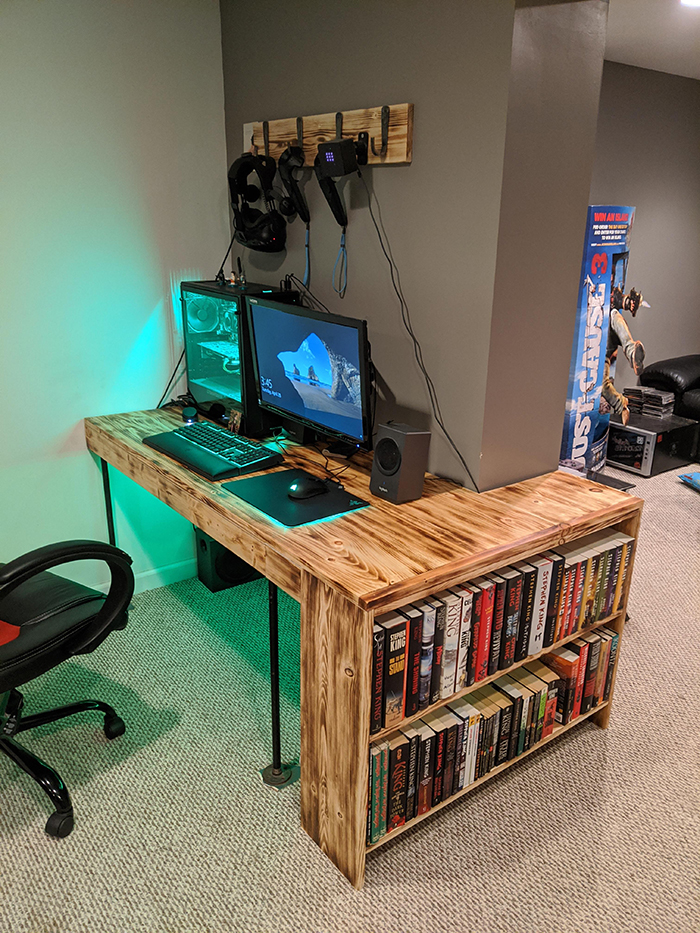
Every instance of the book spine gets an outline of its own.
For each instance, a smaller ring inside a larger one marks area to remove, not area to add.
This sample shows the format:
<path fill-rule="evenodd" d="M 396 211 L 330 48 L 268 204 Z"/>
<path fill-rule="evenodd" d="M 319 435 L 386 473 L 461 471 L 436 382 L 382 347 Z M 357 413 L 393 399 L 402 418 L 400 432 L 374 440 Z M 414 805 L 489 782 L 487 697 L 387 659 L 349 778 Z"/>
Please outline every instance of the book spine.
<path fill-rule="evenodd" d="M 420 711 L 425 709 L 431 704 L 431 682 L 433 666 L 435 631 L 435 609 L 426 607 L 423 611 L 423 620 L 421 646 L 419 704 Z"/>
<path fill-rule="evenodd" d="M 463 596 L 460 627 L 455 686 L 455 691 L 461 690 L 467 686 L 468 666 L 472 635 L 472 594 L 466 591 Z"/>
<path fill-rule="evenodd" d="M 601 646 L 600 640 L 598 639 L 589 643 L 589 648 L 588 659 L 586 669 L 586 677 L 582 701 L 581 712 L 584 713 L 588 712 L 594 705 L 594 691 Z"/>
<path fill-rule="evenodd" d="M 461 606 L 459 602 L 450 602 L 446 604 L 446 615 L 443 653 L 442 658 L 442 670 L 440 688 L 440 698 L 444 699 L 452 695 L 455 691 L 455 686 L 457 670 L 457 659 L 459 647 Z"/>
<path fill-rule="evenodd" d="M 442 727 L 437 727 L 435 731 L 435 761 L 433 783 L 432 798 L 431 805 L 435 807 L 442 799 L 444 775 L 446 728 Z"/>
<path fill-rule="evenodd" d="M 500 723 L 502 715 L 502 711 L 500 708 L 491 716 L 492 728 L 489 740 L 489 750 L 487 771 L 492 770 L 495 765 L 496 758 L 500 733 Z"/>
<path fill-rule="evenodd" d="M 602 701 L 611 645 L 611 638 L 601 638 L 601 648 L 600 655 L 594 688 L 594 705 L 598 705 Z"/>
<path fill-rule="evenodd" d="M 370 734 L 374 734 L 382 729 L 384 724 L 384 700 L 383 696 L 385 631 L 380 625 L 375 625 L 373 633 L 372 691 Z"/>
<path fill-rule="evenodd" d="M 619 575 L 619 582 L 616 593 L 615 600 L 615 607 L 614 612 L 618 612 L 624 601 L 626 590 L 626 583 L 629 572 L 629 569 L 634 549 L 635 542 L 633 540 L 625 543 L 624 550 L 624 555 L 621 562 L 621 572 Z"/>
<path fill-rule="evenodd" d="M 408 640 L 405 712 L 407 716 L 411 716 L 418 712 L 420 697 L 420 676 L 422 629 L 422 614 L 415 613 L 408 617 Z"/>
<path fill-rule="evenodd" d="M 609 616 L 612 612 L 617 581 L 619 573 L 623 548 L 623 544 L 618 544 L 614 549 L 612 554 L 610 575 L 609 576 L 603 612 L 605 617 Z"/>
<path fill-rule="evenodd" d="M 537 572 L 534 568 L 525 573 L 523 579 L 523 586 L 521 602 L 521 614 L 518 627 L 518 634 L 516 642 L 515 661 L 520 662 L 527 657 L 530 634 L 533 614 L 534 610 L 535 592 L 537 577 Z"/>
<path fill-rule="evenodd" d="M 550 647 L 554 642 L 563 581 L 564 567 L 564 558 L 558 555 L 552 555 L 551 581 L 547 607 L 543 643 L 543 647 Z"/>
<path fill-rule="evenodd" d="M 370 808 L 371 817 L 370 824 L 370 829 L 368 840 L 370 844 L 376 842 L 380 837 L 379 833 L 381 806 L 380 802 L 381 784 L 381 748 L 373 745 L 371 749 L 370 762 L 371 785 Z"/>
<path fill-rule="evenodd" d="M 458 726 L 454 722 L 446 731 L 444 769 L 442 789 L 442 800 L 446 800 L 452 795 L 453 791 L 456 758 L 457 752 L 457 736 Z"/>
<path fill-rule="evenodd" d="M 582 595 L 583 582 L 585 571 L 585 561 L 581 560 L 575 565 L 574 574 L 574 580 L 572 596 L 567 623 L 567 635 L 572 634 L 577 630 L 577 621 L 579 617 Z"/>
<path fill-rule="evenodd" d="M 604 601 L 607 591 L 607 585 L 611 567 L 612 553 L 612 548 L 608 548 L 601 556 L 601 560 L 598 583 L 596 588 L 596 592 L 594 608 L 594 622 L 603 618 Z"/>
<path fill-rule="evenodd" d="M 535 604 L 527 654 L 537 654 L 543 647 L 544 634 L 551 577 L 551 561 L 539 565 L 535 596 Z"/>
<path fill-rule="evenodd" d="M 517 755 L 522 754 L 525 749 L 525 745 L 532 702 L 531 704 L 532 698 L 530 694 L 526 694 L 523 700 L 523 708 L 521 716 L 520 726 L 517 749 Z"/>
<path fill-rule="evenodd" d="M 545 685 L 539 694 L 539 705 L 537 719 L 535 726 L 534 744 L 538 743 L 541 740 L 543 731 L 546 712 L 546 707 L 548 696 L 548 687 Z"/>
<path fill-rule="evenodd" d="M 465 777 L 465 785 L 473 783 L 476 778 L 476 768 L 479 743 L 482 726 L 482 719 L 481 714 L 476 713 L 470 717 L 470 741 L 468 762 Z"/>
<path fill-rule="evenodd" d="M 407 753 L 408 743 L 403 743 L 391 749 L 389 763 L 389 793 L 387 827 L 387 833 L 406 823 L 407 778 L 408 760 Z"/>
<path fill-rule="evenodd" d="M 505 598 L 506 580 L 499 580 L 495 585 L 494 608 L 491 635 L 491 641 L 488 664 L 488 675 L 494 674 L 498 668 L 500 656 L 500 649 L 502 637 L 505 611 Z"/>
<path fill-rule="evenodd" d="M 518 753 L 518 747 L 524 702 L 522 695 L 513 696 L 513 709 L 511 723 L 511 731 L 508 750 L 508 760 L 515 758 Z"/>
<path fill-rule="evenodd" d="M 508 579 L 507 583 L 505 601 L 505 616 L 499 663 L 499 668 L 504 669 L 514 664 L 520 612 L 522 591 L 522 574 L 517 578 Z"/>
<path fill-rule="evenodd" d="M 513 705 L 511 701 L 509 706 L 504 708 L 501 714 L 500 721 L 498 742 L 495 762 L 496 766 L 501 764 L 508 760 L 511 737 L 511 730 L 513 719 Z"/>
<path fill-rule="evenodd" d="M 453 787 L 453 793 L 463 789 L 465 782 L 469 736 L 469 718 L 468 716 L 463 720 L 460 715 L 461 722 L 458 731 L 457 743 L 458 753 L 458 759 L 455 764 L 455 778 L 456 788 Z"/>
<path fill-rule="evenodd" d="M 563 680 L 558 680 L 548 684 L 548 689 L 546 702 L 544 723 L 541 737 L 545 738 L 550 735 L 553 731 L 555 723 L 559 692 L 563 687 Z"/>
<path fill-rule="evenodd" d="M 610 648 L 610 655 L 606 674 L 605 685 L 603 695 L 603 700 L 607 701 L 609 699 L 617 655 L 619 639 L 619 634 L 616 632 L 611 632 L 612 636 Z"/>
<path fill-rule="evenodd" d="M 382 748 L 380 770 L 380 782 L 379 803 L 380 811 L 378 833 L 379 838 L 387 833 L 388 801 L 388 782 L 389 760 L 389 752 L 388 743 L 384 742 Z"/>
<path fill-rule="evenodd" d="M 442 602 L 436 605 L 436 611 L 434 645 L 433 666 L 431 678 L 431 703 L 437 703 L 441 697 L 441 686 L 445 629 L 446 607 Z"/>
<path fill-rule="evenodd" d="M 475 682 L 477 669 L 479 644 L 481 635 L 481 620 L 484 593 L 480 589 L 477 593 L 473 594 L 471 628 L 471 637 L 468 661 L 467 664 L 467 676 L 466 685 L 470 686 Z"/>
<path fill-rule="evenodd" d="M 566 609 L 569 597 L 572 576 L 571 567 L 565 567 L 563 574 L 562 588 L 558 610 L 554 641 L 556 643 L 565 636 L 565 627 Z"/>
<path fill-rule="evenodd" d="M 418 804 L 418 779 L 419 775 L 418 768 L 419 763 L 420 735 L 416 733 L 409 738 L 407 781 L 406 810 L 406 819 L 411 820 L 416 816 Z"/>
<path fill-rule="evenodd" d="M 385 710 L 384 721 L 385 729 L 394 726 L 403 721 L 405 709 L 406 653 L 407 629 L 408 619 L 405 624 L 387 632 L 385 648 Z"/>
<path fill-rule="evenodd" d="M 478 648 L 475 682 L 483 680 L 488 674 L 488 663 L 490 654 L 491 634 L 492 630 L 495 596 L 495 587 L 491 586 L 483 590 L 480 638 Z"/>
<path fill-rule="evenodd" d="M 432 804 L 434 769 L 435 737 L 432 733 L 425 737 L 421 743 L 419 760 L 420 768 L 420 781 L 418 789 L 418 807 L 417 811 L 418 815 L 428 812 L 431 808 Z"/>

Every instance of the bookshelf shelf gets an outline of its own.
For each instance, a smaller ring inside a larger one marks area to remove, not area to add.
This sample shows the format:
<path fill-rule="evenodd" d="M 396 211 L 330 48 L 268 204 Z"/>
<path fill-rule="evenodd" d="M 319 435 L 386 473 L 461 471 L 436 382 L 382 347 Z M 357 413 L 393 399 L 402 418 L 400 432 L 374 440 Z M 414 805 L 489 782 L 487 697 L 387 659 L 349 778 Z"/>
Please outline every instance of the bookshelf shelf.
<path fill-rule="evenodd" d="M 580 723 L 600 713 L 608 706 L 610 701 L 604 701 L 565 725 L 556 725 L 551 734 L 532 746 L 517 757 L 495 767 L 490 771 L 444 801 L 433 806 L 430 810 L 400 826 L 383 836 L 376 843 L 366 846 L 368 854 L 382 845 L 393 840 L 406 831 L 411 829 L 430 816 L 473 791 L 491 778 L 516 765 L 530 754 L 536 752 L 561 735 L 573 728 Z"/>
<path fill-rule="evenodd" d="M 493 674 L 486 677 L 424 709 L 413 715 L 402 720 L 399 724 L 372 734 L 371 738 L 372 742 L 379 741 L 396 732 L 397 728 L 402 728 L 421 719 L 431 711 L 444 707 L 507 674 L 543 656 L 551 653 L 553 649 L 561 647 L 585 634 L 593 632 L 599 627 L 610 626 L 623 614 L 619 611 L 611 615 L 575 632 L 568 636 L 508 667 L 497 671 Z M 600 705 L 595 709 L 600 709 Z"/>

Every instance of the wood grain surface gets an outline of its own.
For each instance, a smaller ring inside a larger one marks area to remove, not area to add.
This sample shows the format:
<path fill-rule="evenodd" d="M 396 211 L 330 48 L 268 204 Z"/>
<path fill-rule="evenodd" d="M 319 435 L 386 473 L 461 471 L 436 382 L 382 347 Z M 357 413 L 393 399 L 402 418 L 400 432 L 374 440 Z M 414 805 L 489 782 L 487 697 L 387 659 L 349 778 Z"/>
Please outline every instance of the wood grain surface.
<path fill-rule="evenodd" d="M 85 421 L 87 447 L 257 568 L 295 598 L 299 599 L 299 573 L 305 570 L 363 609 L 381 612 L 570 539 L 627 519 L 641 511 L 641 500 L 575 476 L 557 472 L 480 495 L 441 479 L 427 476 L 422 499 L 396 506 L 369 493 L 371 456 L 365 455 L 353 460 L 341 479 L 347 491 L 371 502 L 371 506 L 326 522 L 286 529 L 216 484 L 200 477 L 163 454 L 142 445 L 142 438 L 182 424 L 177 412 L 157 411 L 89 418 Z M 285 445 L 285 467 L 300 467 L 322 478 L 325 457 L 314 448 Z"/>

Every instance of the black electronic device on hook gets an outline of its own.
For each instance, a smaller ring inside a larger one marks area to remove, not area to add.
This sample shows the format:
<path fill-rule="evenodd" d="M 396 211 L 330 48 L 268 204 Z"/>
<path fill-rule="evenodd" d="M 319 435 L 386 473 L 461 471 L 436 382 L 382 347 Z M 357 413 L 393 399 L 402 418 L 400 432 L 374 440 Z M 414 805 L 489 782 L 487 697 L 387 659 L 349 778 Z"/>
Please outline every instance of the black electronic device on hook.
<path fill-rule="evenodd" d="M 347 227 L 347 216 L 345 208 L 333 178 L 357 172 L 359 166 L 367 164 L 368 152 L 368 134 L 364 132 L 359 133 L 357 140 L 350 137 L 342 137 L 342 114 L 336 114 L 337 138 L 328 142 L 319 144 L 317 154 L 314 161 L 314 170 L 323 193 L 339 226 Z"/>
<path fill-rule="evenodd" d="M 279 211 L 287 217 L 297 213 L 302 221 L 307 224 L 310 222 L 310 215 L 306 201 L 297 181 L 294 177 L 294 170 L 304 168 L 304 151 L 298 146 L 290 146 L 280 154 L 278 161 L 278 171 L 288 197 L 280 200 Z"/>
<path fill-rule="evenodd" d="M 279 252 L 285 249 L 286 233 L 286 223 L 281 213 L 275 209 L 274 201 L 273 184 L 276 171 L 276 163 L 273 157 L 245 153 L 232 164 L 228 173 L 229 186 L 234 217 L 235 239 L 244 246 L 254 250 L 266 252 Z M 265 207 L 265 211 L 249 206 L 262 196 Z M 249 176 L 253 173 L 258 177 L 260 188 L 249 182 Z"/>

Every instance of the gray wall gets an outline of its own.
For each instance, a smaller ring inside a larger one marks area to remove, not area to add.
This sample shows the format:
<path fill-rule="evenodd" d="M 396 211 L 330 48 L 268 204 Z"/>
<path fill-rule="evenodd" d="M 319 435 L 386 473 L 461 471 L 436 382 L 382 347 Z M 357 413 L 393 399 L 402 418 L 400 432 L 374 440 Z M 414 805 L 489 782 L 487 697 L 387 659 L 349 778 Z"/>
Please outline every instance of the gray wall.
<path fill-rule="evenodd" d="M 479 488 L 492 488 L 554 470 L 558 466 L 591 173 L 595 155 L 594 142 L 604 53 L 607 4 L 601 0 L 585 0 L 575 3 L 544 4 L 529 2 L 516 10 L 498 246 Z"/>
<path fill-rule="evenodd" d="M 227 202 L 219 8 L 215 0 L 47 0 L 0 4 L 0 264 L 0 393 L 3 403 L 0 455 L 0 561 L 52 541 L 71 538 L 106 538 L 100 471 L 85 447 L 82 417 L 153 407 L 157 403 L 174 362 L 173 294 L 180 279 L 212 277 L 227 243 Z M 119 544 L 132 554 L 139 587 L 156 586 L 195 573 L 192 526 L 134 484 L 115 473 L 113 483 Z M 81 575 L 88 583 L 106 580 L 105 568 L 88 566 Z"/>
<path fill-rule="evenodd" d="M 590 196 L 591 203 L 629 204 L 637 208 L 631 240 L 627 285 L 640 289 L 652 307 L 640 309 L 634 321 L 626 314 L 634 336 L 645 344 L 648 362 L 691 353 L 700 353 L 700 81 L 606 61 L 604 70 L 596 146 L 597 154 Z M 625 359 L 618 361 L 616 384 L 620 389 L 637 381 Z"/>
<path fill-rule="evenodd" d="M 512 0 L 436 0 L 362 0 L 346 4 L 307 0 L 281 4 L 265 0 L 221 0 L 228 154 L 230 162 L 242 152 L 242 127 L 245 122 L 404 102 L 415 103 L 413 164 L 406 167 L 378 167 L 364 171 L 369 185 L 376 191 L 412 319 L 450 431 L 476 476 L 479 459 L 492 302 L 514 7 Z M 465 482 L 467 475 L 432 423 L 426 389 L 400 318 L 400 311 L 367 209 L 367 200 L 359 179 L 351 177 L 343 187 L 350 214 L 347 239 L 349 262 L 347 295 L 342 303 L 331 290 L 331 276 L 340 234 L 314 179 L 305 186 L 312 216 L 312 289 L 332 311 L 367 319 L 374 359 L 380 375 L 379 420 L 391 417 L 434 429 L 430 468 Z M 287 271 L 303 274 L 303 227 L 297 220 L 288 228 L 288 253 L 280 258 L 244 250 L 248 276 L 274 282 Z M 251 54 L 249 37 L 261 37 Z"/>

